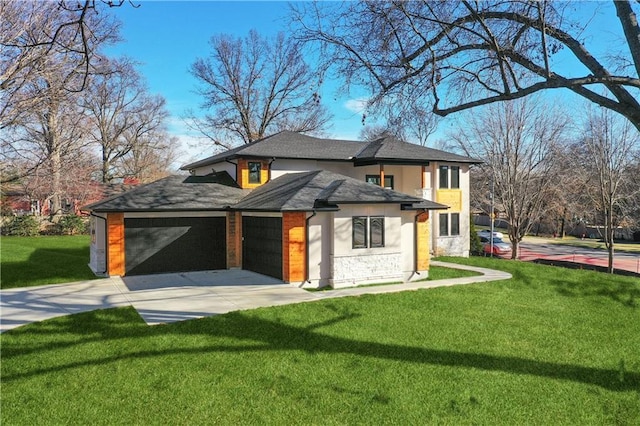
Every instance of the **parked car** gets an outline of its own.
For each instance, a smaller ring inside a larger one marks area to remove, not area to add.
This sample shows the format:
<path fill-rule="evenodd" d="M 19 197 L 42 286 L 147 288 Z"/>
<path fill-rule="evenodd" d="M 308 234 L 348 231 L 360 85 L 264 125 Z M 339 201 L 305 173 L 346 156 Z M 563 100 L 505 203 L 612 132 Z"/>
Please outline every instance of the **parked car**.
<path fill-rule="evenodd" d="M 504 242 L 501 238 L 493 237 L 493 255 L 505 255 L 510 253 L 512 249 L 511 244 Z M 481 242 L 483 246 L 483 251 L 487 254 L 491 254 L 491 243 L 490 238 L 486 237 L 480 237 Z"/>
<path fill-rule="evenodd" d="M 477 232 L 480 237 L 490 238 L 491 234 L 491 231 L 489 230 L 482 230 Z M 493 233 L 494 239 L 496 238 L 503 239 L 504 237 L 504 235 L 500 232 L 494 231 Z"/>

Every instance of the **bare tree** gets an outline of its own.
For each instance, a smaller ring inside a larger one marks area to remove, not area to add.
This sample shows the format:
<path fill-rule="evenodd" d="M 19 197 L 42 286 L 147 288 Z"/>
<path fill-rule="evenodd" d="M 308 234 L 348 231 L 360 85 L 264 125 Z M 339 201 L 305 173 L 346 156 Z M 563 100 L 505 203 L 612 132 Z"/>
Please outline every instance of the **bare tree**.
<path fill-rule="evenodd" d="M 224 34 L 212 37 L 211 42 L 212 51 L 209 57 L 197 59 L 191 66 L 191 73 L 202 83 L 199 91 L 205 100 L 203 107 L 210 112 L 202 119 L 196 121 L 196 128 L 218 145 L 228 148 L 237 141 L 248 143 L 278 131 L 285 130 L 308 132 L 323 130 L 328 121 L 328 114 L 321 104 L 315 74 L 304 61 L 299 43 L 280 33 L 272 39 L 262 37 L 252 30 L 247 37 L 243 39 Z"/>
<path fill-rule="evenodd" d="M 141 143 L 136 143 L 128 154 L 122 158 L 120 163 L 123 175 L 137 178 L 142 183 L 148 183 L 167 176 L 171 174 L 171 169 L 176 156 L 176 148 L 179 144 L 177 138 L 168 136 L 164 131 L 158 131 L 147 135 L 148 140 Z"/>
<path fill-rule="evenodd" d="M 566 116 L 560 113 L 551 113 L 547 107 L 529 100 L 520 100 L 491 105 L 479 113 L 469 114 L 464 125 L 453 137 L 468 155 L 485 159 L 484 170 L 485 193 L 494 188 L 494 200 L 504 211 L 509 226 L 508 233 L 510 241 L 513 245 L 512 258 L 517 258 L 519 242 L 544 215 L 557 178 L 555 171 L 558 165 L 555 159 L 555 154 L 561 142 L 568 123 Z"/>
<path fill-rule="evenodd" d="M 632 218 L 637 208 L 640 192 L 640 187 L 633 170 L 638 167 L 638 160 L 640 152 L 640 133 L 627 121 L 623 121 L 609 111 L 600 109 L 590 109 L 583 136 L 573 147 L 574 164 L 582 181 L 582 193 L 587 197 L 597 214 L 596 220 L 604 225 L 602 237 L 608 252 L 608 270 L 613 273 L 614 265 L 614 231 L 621 224 Z"/>
<path fill-rule="evenodd" d="M 105 184 L 117 177 L 122 177 L 123 172 L 117 163 L 135 149 L 142 149 L 139 145 L 156 144 L 154 137 L 163 126 L 168 113 L 165 108 L 165 101 L 162 97 L 149 95 L 141 78 L 130 61 L 123 59 L 105 62 L 101 67 L 101 73 L 92 78 L 84 97 L 83 106 L 87 112 L 91 126 L 90 139 L 99 147 L 101 160 L 101 179 Z"/>
<path fill-rule="evenodd" d="M 112 43 L 118 40 L 118 25 L 109 15 L 97 13 L 96 0 L 76 2 L 61 1 L 57 2 L 16 1 L 0 0 L 0 88 L 2 95 L 0 102 L 0 128 L 5 128 L 19 122 L 24 113 L 38 103 L 38 93 L 33 93 L 28 90 L 28 86 L 41 77 L 43 73 L 57 73 L 65 91 L 77 92 L 83 90 L 92 71 L 92 64 L 100 59 L 99 48 L 105 44 Z M 125 1 L 97 2 L 112 6 L 120 6 Z"/>
<path fill-rule="evenodd" d="M 299 35 L 304 41 L 321 41 L 330 53 L 326 57 L 333 68 L 351 84 L 368 87 L 374 95 L 371 103 L 392 102 L 407 96 L 432 106 L 433 112 L 441 116 L 495 102 L 521 98 L 546 89 L 564 88 L 596 104 L 619 113 L 640 130 L 640 29 L 635 10 L 640 6 L 630 1 L 621 0 L 612 2 L 619 22 L 620 52 L 615 52 L 610 45 L 606 54 L 598 55 L 584 43 L 589 27 L 573 18 L 577 9 L 599 8 L 602 4 L 540 1 L 426 1 L 346 2 L 340 4 L 321 2 L 300 4 L 292 13 L 300 28 Z M 575 66 L 565 66 L 570 59 Z"/>

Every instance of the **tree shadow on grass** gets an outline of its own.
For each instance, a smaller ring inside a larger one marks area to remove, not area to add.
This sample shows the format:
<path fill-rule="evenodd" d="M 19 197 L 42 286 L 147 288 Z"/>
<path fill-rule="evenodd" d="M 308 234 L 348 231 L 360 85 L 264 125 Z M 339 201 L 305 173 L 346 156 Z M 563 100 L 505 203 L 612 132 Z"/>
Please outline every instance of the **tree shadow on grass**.
<path fill-rule="evenodd" d="M 89 259 L 89 252 L 87 248 L 62 248 L 48 249 L 38 248 L 29 256 L 28 260 L 20 262 L 2 262 L 2 289 L 16 288 L 31 285 L 39 285 L 78 281 L 88 280 L 97 278 L 91 271 L 87 264 Z"/>
<path fill-rule="evenodd" d="M 33 333 L 44 333 L 39 327 L 47 327 L 49 333 L 74 333 L 93 336 L 88 339 L 80 339 L 74 342 L 61 342 L 57 347 L 79 345 L 97 341 L 107 342 L 112 339 L 144 338 L 171 334 L 190 335 L 238 339 L 238 344 L 213 344 L 194 347 L 175 347 L 175 339 L 164 348 L 153 344 L 153 349 L 141 349 L 126 353 L 97 357 L 95 353 L 91 353 L 91 359 L 77 360 L 14 374 L 3 374 L 2 380 L 6 383 L 30 377 L 89 366 L 102 365 L 132 359 L 201 354 L 210 352 L 245 353 L 269 351 L 302 351 L 312 354 L 349 354 L 363 357 L 447 367 L 476 369 L 568 381 L 598 386 L 612 391 L 625 391 L 640 389 L 640 372 L 624 371 L 624 360 L 615 360 L 614 364 L 622 367 L 608 369 L 528 359 L 517 357 L 464 352 L 357 340 L 327 335 L 320 332 L 323 327 L 350 320 L 360 316 L 352 313 L 338 314 L 333 318 L 303 327 L 299 327 L 260 318 L 240 312 L 236 312 L 211 318 L 148 328 L 143 324 L 129 324 L 135 313 L 132 307 L 117 310 L 102 311 L 103 315 L 92 312 L 72 316 L 56 321 L 60 326 L 51 331 L 53 322 L 34 324 L 20 331 L 24 338 Z M 25 352 L 18 347 L 4 344 L 2 358 L 9 359 Z M 46 351 L 57 346 L 40 347 L 39 351 Z"/>

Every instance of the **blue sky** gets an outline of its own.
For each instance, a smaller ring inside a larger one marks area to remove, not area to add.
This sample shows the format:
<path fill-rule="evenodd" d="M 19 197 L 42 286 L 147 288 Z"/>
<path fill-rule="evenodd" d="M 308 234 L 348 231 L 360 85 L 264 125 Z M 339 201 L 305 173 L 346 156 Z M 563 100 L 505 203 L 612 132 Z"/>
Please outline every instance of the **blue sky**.
<path fill-rule="evenodd" d="M 181 118 L 189 108 L 197 110 L 203 98 L 194 93 L 197 81 L 188 71 L 189 66 L 199 57 L 206 57 L 210 51 L 209 40 L 214 34 L 225 33 L 244 36 L 253 28 L 263 35 L 274 34 L 287 28 L 288 3 L 283 1 L 232 2 L 210 1 L 183 2 L 167 1 L 133 1 L 141 6 L 135 9 L 127 3 L 110 11 L 122 22 L 121 34 L 124 41 L 107 50 L 110 55 L 126 55 L 140 63 L 138 70 L 145 78 L 152 93 L 160 94 L 165 97 L 169 111 L 172 116 L 169 129 L 172 134 L 179 136 L 184 145 L 181 161 L 186 162 L 212 153 L 213 146 L 200 141 L 199 146 L 194 132 L 189 131 Z M 332 87 L 326 87 L 322 89 L 332 101 L 326 105 L 333 113 L 333 124 L 328 133 L 337 138 L 357 139 L 362 126 L 361 116 L 357 111 L 358 104 L 355 99 L 334 99 Z"/>
<path fill-rule="evenodd" d="M 111 56 L 126 55 L 140 63 L 139 70 L 146 79 L 151 92 L 165 97 L 171 117 L 169 132 L 179 137 L 182 143 L 182 155 L 175 161 L 179 165 L 213 153 L 213 146 L 195 138 L 195 133 L 188 130 L 182 119 L 187 109 L 197 110 L 203 99 L 194 92 L 198 81 L 188 72 L 189 66 L 199 57 L 206 57 L 210 51 L 209 40 L 215 34 L 228 33 L 243 37 L 253 28 L 263 35 L 269 35 L 288 28 L 289 3 L 285 1 L 148 1 L 132 0 L 139 8 L 134 8 L 127 2 L 123 6 L 109 10 L 122 22 L 121 34 L 124 40 L 106 52 Z M 589 49 L 597 48 L 606 50 L 619 40 L 619 26 L 611 2 L 579 2 L 570 5 L 571 9 L 569 15 L 584 22 L 590 22 L 588 32 L 584 34 L 584 42 Z M 328 130 L 332 137 L 356 140 L 362 127 L 358 96 L 353 94 L 353 98 L 335 97 L 336 82 L 328 81 L 323 88 L 323 100 L 333 115 L 333 125 Z M 562 102 L 575 108 L 582 100 L 570 94 L 556 91 L 552 95 L 560 98 Z M 555 57 L 557 64 L 580 74 L 584 72 L 572 59 L 563 65 L 562 54 Z M 452 119 L 440 125 L 440 129 L 451 128 Z M 435 136 L 444 137 L 445 129 Z"/>

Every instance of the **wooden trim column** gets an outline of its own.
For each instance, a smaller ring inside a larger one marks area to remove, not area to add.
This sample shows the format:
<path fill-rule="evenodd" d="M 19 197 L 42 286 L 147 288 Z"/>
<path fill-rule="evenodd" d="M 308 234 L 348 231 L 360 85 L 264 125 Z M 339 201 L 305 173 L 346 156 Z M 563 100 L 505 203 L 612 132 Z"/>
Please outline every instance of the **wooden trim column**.
<path fill-rule="evenodd" d="M 283 234 L 282 239 L 283 248 L 282 252 L 283 260 L 283 281 L 288 283 L 295 282 L 300 282 L 305 281 L 307 264 L 306 253 L 306 216 L 305 212 L 283 212 L 282 229 Z"/>
<path fill-rule="evenodd" d="M 415 252 L 416 260 L 416 270 L 421 271 L 428 270 L 430 258 L 429 247 L 430 229 L 429 212 L 427 211 L 417 216 L 416 223 L 416 254 Z"/>
<path fill-rule="evenodd" d="M 380 178 L 380 186 L 384 188 L 385 186 L 384 182 L 385 180 L 384 164 L 380 164 L 379 168 L 380 168 L 379 174 Z"/>
<path fill-rule="evenodd" d="M 226 221 L 226 230 L 227 262 L 226 260 L 227 269 L 232 268 L 238 268 L 242 267 L 242 216 L 241 212 L 227 212 Z"/>
<path fill-rule="evenodd" d="M 125 249 L 124 226 L 124 213 L 107 213 L 107 250 L 108 254 L 107 261 L 107 271 L 109 275 L 117 275 L 121 276 L 125 275 Z"/>

